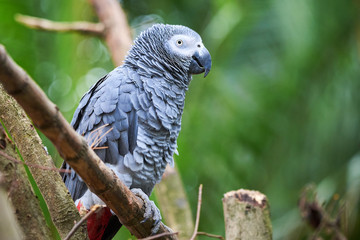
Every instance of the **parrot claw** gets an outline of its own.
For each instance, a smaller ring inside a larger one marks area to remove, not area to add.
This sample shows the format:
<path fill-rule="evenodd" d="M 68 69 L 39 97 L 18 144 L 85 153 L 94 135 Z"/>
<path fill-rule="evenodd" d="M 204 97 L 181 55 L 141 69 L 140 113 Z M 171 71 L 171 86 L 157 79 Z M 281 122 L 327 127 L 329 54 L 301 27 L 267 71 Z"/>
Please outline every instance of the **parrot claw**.
<path fill-rule="evenodd" d="M 151 235 L 155 235 L 158 231 L 161 225 L 161 220 L 162 220 L 161 216 L 160 211 L 157 207 L 154 202 L 149 199 L 148 197 L 141 189 L 137 188 L 134 188 L 130 190 L 138 197 L 143 200 L 145 209 L 144 218 L 141 222 L 142 224 L 151 218 L 153 218 L 154 222 L 151 232 L 152 232 Z"/>

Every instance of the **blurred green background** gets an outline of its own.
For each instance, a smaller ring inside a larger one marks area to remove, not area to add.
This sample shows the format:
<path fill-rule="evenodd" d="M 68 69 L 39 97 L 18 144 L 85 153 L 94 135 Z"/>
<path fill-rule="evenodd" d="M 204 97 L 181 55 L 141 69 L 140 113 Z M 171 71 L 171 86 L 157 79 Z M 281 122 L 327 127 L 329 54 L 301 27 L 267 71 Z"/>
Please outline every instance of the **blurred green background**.
<path fill-rule="evenodd" d="M 346 235 L 351 239 L 360 239 L 360 210 L 359 206 L 360 186 L 360 67 L 359 63 L 360 43 L 360 5 L 357 1 L 331 0 L 247 0 L 235 1 L 213 0 L 209 1 L 123 0 L 122 4 L 135 35 L 155 22 L 185 25 L 199 32 L 213 59 L 213 67 L 208 77 L 195 76 L 189 89 L 178 143 L 180 155 L 175 157 L 195 216 L 198 185 L 204 183 L 202 211 L 199 230 L 224 235 L 223 213 L 221 200 L 225 192 L 242 188 L 259 190 L 269 197 L 275 239 L 305 239 L 311 236 L 311 231 L 301 219 L 297 206 L 298 198 L 302 188 L 309 183 L 317 183 L 319 198 L 328 203 L 335 193 L 339 194 L 341 207 L 346 202 Z M 18 0 L 0 0 L 0 41 L 15 60 L 21 66 L 32 76 L 69 121 L 81 97 L 94 82 L 114 68 L 105 45 L 97 38 L 75 34 L 54 33 L 31 30 L 15 22 L 14 15 L 19 13 L 61 21 L 85 20 L 97 22 L 95 14 L 87 1 Z M 59 166 L 61 160 L 49 142 L 43 138 Z M 122 229 L 122 234 L 119 239 L 125 238 L 126 230 Z"/>

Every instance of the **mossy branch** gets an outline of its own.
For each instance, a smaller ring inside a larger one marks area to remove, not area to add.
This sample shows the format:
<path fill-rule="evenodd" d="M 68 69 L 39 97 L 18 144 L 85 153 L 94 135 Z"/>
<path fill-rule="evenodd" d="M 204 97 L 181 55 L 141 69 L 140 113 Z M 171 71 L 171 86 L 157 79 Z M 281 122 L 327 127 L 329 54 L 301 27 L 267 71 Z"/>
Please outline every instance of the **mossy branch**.
<path fill-rule="evenodd" d="M 62 179 L 59 172 L 46 170 L 44 169 L 56 169 L 51 158 L 47 153 L 38 134 L 30 121 L 27 117 L 24 111 L 13 98 L 6 93 L 1 85 L 0 88 L 0 118 L 11 135 L 25 162 L 29 167 L 29 169 L 34 178 L 37 185 L 47 205 L 52 220 L 59 233 L 61 238 L 65 237 L 74 225 L 74 221 L 80 221 L 80 216 Z M 87 233 L 85 224 L 74 234 L 73 239 L 86 239 Z"/>

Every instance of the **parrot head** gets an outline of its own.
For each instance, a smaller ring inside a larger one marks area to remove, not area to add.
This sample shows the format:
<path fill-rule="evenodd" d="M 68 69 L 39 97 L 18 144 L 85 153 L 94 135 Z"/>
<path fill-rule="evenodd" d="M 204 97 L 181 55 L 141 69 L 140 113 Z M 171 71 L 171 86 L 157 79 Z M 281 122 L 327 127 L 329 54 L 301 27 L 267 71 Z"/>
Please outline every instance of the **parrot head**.
<path fill-rule="evenodd" d="M 204 77 L 207 76 L 211 68 L 211 56 L 209 52 L 204 45 L 201 38 L 197 33 L 190 29 L 182 26 L 171 26 L 174 27 L 179 27 L 184 33 L 175 34 L 171 38 L 167 40 L 165 45 L 167 50 L 182 61 L 189 63 L 189 74 L 197 74 L 204 73 Z"/>
<path fill-rule="evenodd" d="M 151 68 L 153 69 L 152 74 L 158 75 L 163 70 L 172 75 L 176 79 L 181 79 L 187 85 L 191 79 L 191 75 L 203 73 L 205 78 L 207 76 L 211 68 L 211 57 L 209 52 L 204 45 L 199 34 L 187 27 L 179 25 L 156 24 L 141 33 L 136 39 L 132 48 L 129 52 L 128 56 L 124 63 L 130 63 L 135 59 L 142 64 L 135 63 L 133 64 L 143 67 L 147 70 Z"/>

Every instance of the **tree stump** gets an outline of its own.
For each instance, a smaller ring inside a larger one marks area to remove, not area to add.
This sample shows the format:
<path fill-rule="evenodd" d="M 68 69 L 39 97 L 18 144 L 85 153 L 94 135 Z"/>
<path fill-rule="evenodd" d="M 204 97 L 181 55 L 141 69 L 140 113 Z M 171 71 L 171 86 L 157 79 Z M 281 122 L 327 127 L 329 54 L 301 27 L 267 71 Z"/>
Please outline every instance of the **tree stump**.
<path fill-rule="evenodd" d="M 257 191 L 254 191 L 241 189 L 236 191 L 232 191 L 225 194 L 223 199 L 223 203 L 225 222 L 226 240 L 252 240 L 254 239 L 259 240 L 267 240 L 272 239 L 272 226 L 271 224 L 269 207 L 267 199 L 265 195 Z"/>

